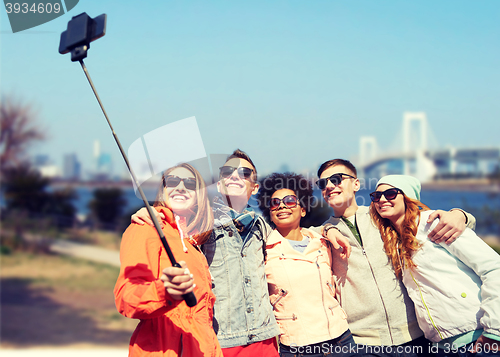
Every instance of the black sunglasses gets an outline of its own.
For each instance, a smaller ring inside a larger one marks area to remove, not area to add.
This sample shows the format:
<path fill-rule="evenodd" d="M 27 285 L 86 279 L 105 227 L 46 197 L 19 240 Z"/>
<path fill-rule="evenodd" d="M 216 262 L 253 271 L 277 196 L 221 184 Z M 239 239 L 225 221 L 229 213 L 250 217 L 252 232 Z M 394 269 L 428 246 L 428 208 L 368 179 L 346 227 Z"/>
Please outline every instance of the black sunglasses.
<path fill-rule="evenodd" d="M 171 175 L 167 175 L 169 176 L 164 177 L 164 186 L 167 187 L 176 187 L 180 184 L 181 180 L 184 184 L 184 187 L 188 190 L 195 190 L 196 188 L 196 179 L 194 178 L 181 178 L 177 176 Z"/>
<path fill-rule="evenodd" d="M 351 178 L 356 179 L 356 177 L 343 173 L 336 173 L 326 178 L 322 178 L 316 181 L 317 186 L 323 191 L 326 187 L 329 180 L 334 186 L 338 185 L 344 180 L 344 176 Z"/>
<path fill-rule="evenodd" d="M 220 177 L 223 178 L 227 178 L 231 176 L 235 170 L 237 171 L 238 175 L 241 179 L 244 179 L 249 180 L 251 177 L 254 170 L 250 168 L 244 167 L 223 166 L 219 168 L 220 172 Z"/>
<path fill-rule="evenodd" d="M 397 188 L 392 188 L 384 191 L 377 191 L 370 193 L 370 197 L 372 202 L 379 202 L 379 201 L 383 195 L 388 200 L 394 200 L 397 196 L 399 193 L 403 193 L 403 191 Z"/>
<path fill-rule="evenodd" d="M 283 199 L 276 198 L 272 198 L 270 201 L 270 210 L 276 210 L 281 204 L 282 201 L 286 208 L 295 208 L 298 204 L 298 200 L 296 196 L 294 195 L 288 195 L 284 197 L 283 198 Z"/>

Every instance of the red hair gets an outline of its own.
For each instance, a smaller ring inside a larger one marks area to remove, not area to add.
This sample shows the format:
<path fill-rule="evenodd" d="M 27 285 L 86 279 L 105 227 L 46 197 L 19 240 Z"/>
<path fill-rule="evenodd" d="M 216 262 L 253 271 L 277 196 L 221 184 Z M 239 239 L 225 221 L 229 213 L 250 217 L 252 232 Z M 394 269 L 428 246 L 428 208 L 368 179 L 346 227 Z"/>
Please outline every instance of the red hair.
<path fill-rule="evenodd" d="M 422 246 L 417 240 L 416 235 L 421 211 L 430 210 L 426 205 L 417 200 L 412 199 L 403 194 L 405 206 L 405 215 L 404 220 L 401 226 L 401 232 L 398 232 L 389 219 L 381 217 L 377 211 L 373 202 L 370 204 L 370 214 L 373 221 L 379 230 L 384 243 L 384 248 L 393 265 L 397 277 L 402 278 L 402 263 L 406 267 L 410 268 L 416 266 L 412 259 L 412 254 Z"/>

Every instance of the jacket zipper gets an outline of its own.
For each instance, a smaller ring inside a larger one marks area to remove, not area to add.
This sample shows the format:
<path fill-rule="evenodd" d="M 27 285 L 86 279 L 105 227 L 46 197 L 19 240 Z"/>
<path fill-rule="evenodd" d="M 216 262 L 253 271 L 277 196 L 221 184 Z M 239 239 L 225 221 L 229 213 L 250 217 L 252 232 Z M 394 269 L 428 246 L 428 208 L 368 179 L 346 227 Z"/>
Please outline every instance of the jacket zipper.
<path fill-rule="evenodd" d="M 297 318 L 297 316 L 293 313 L 291 317 L 276 317 L 277 320 L 296 320 Z"/>
<path fill-rule="evenodd" d="M 394 340 L 392 334 L 391 328 L 387 311 L 384 300 L 383 300 L 381 292 L 373 270 L 373 268 L 369 260 L 363 245 L 362 245 L 355 239 L 356 244 L 362 249 L 362 252 L 369 266 L 376 285 L 379 296 L 383 306 L 389 333 L 391 339 L 391 343 L 394 344 Z M 352 233 L 346 223 L 341 219 L 340 220 L 346 227 L 351 234 L 353 234 Z M 356 228 L 361 238 L 361 235 L 357 226 L 357 222 L 355 220 Z"/>
<path fill-rule="evenodd" d="M 271 304 L 274 310 L 275 305 L 285 296 L 288 294 L 288 291 L 283 289 L 280 289 L 280 291 L 279 295 L 275 301 Z"/>
<path fill-rule="evenodd" d="M 391 339 L 391 343 L 394 344 L 391 328 L 388 315 L 386 306 L 380 290 L 380 288 L 374 274 L 373 269 L 369 261 L 365 250 L 363 246 L 363 255 L 365 256 L 368 263 L 370 267 L 371 272 L 376 284 L 378 292 L 379 292 L 380 299 L 383 305 L 385 314 L 386 316 L 386 320 L 390 337 Z"/>
<path fill-rule="evenodd" d="M 425 303 L 423 295 L 419 284 L 418 284 L 411 271 L 411 269 L 408 269 L 409 272 L 414 282 L 418 289 L 421 300 L 426 310 L 428 316 L 434 329 L 435 329 L 442 341 L 444 339 L 440 331 L 433 320 L 433 319 L 428 308 L 426 303 Z"/>
<path fill-rule="evenodd" d="M 328 288 L 329 286 L 330 291 L 332 294 L 334 298 L 336 298 L 336 294 L 333 288 L 333 285 L 329 282 L 327 282 Z"/>
<path fill-rule="evenodd" d="M 320 287 L 322 299 L 322 304 L 324 309 L 325 315 L 327 321 L 327 325 L 329 334 L 330 334 L 330 320 L 328 317 L 327 311 L 325 306 L 324 295 L 323 285 L 320 268 L 318 261 L 318 256 L 316 259 L 316 264 L 318 271 L 320 283 Z"/>

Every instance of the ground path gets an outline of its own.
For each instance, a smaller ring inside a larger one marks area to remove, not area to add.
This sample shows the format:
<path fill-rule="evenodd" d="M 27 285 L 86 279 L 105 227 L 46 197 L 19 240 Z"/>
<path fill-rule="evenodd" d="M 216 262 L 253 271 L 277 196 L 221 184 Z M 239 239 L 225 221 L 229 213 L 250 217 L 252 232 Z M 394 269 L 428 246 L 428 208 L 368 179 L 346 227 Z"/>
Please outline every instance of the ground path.
<path fill-rule="evenodd" d="M 112 250 L 90 245 L 67 241 L 68 240 L 55 240 L 51 245 L 49 249 L 55 253 L 62 254 L 107 264 L 120 267 L 119 251 Z"/>
<path fill-rule="evenodd" d="M 85 347 L 79 348 L 58 347 L 50 348 L 52 347 L 34 348 L 20 349 L 0 348 L 0 355 L 3 357 L 80 357 L 91 355 L 94 357 L 124 357 L 128 356 L 128 349 L 120 348 L 102 348 L 102 346 L 94 347 Z M 108 264 L 114 266 L 120 266 L 119 252 L 115 250 L 111 250 L 95 246 L 62 240 L 55 240 L 50 247 L 50 251 L 57 253 L 89 260 L 100 263 Z"/>

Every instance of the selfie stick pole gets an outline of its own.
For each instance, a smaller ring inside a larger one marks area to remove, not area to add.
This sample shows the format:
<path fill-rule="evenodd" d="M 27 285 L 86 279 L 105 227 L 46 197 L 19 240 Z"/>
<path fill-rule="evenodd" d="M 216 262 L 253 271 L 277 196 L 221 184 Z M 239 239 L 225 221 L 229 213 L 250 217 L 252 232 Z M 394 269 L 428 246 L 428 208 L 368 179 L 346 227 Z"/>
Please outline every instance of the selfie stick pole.
<path fill-rule="evenodd" d="M 113 128 L 105 110 L 94 86 L 83 60 L 79 60 L 79 61 L 91 87 L 98 102 L 109 126 L 111 130 L 116 143 L 124 160 L 134 182 L 138 190 L 152 220 L 158 234 L 173 267 L 181 267 L 176 261 L 161 228 L 152 208 L 149 204 L 143 191 L 139 184 L 137 179 L 133 171 L 123 148 Z M 184 300 L 189 307 L 193 307 L 197 304 L 197 300 L 193 292 L 182 295 Z"/>

